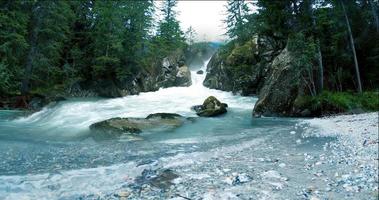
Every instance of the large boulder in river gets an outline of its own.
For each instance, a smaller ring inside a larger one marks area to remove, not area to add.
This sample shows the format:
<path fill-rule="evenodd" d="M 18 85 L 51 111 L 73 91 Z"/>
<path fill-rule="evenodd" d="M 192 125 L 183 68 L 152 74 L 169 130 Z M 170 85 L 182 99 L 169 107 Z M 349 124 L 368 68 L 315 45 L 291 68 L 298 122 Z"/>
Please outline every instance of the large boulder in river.
<path fill-rule="evenodd" d="M 181 126 L 185 123 L 192 121 L 189 119 L 177 114 L 171 113 L 157 113 L 148 115 L 146 118 L 113 118 L 92 124 L 90 128 L 92 132 L 92 136 L 96 139 L 106 139 L 117 138 L 123 135 L 128 134 L 136 135 L 144 131 L 165 131 L 172 130 Z"/>
<path fill-rule="evenodd" d="M 227 109 L 228 105 L 224 103 L 221 103 L 218 99 L 213 96 L 210 96 L 204 101 L 202 105 L 197 105 L 192 107 L 193 110 L 195 110 L 197 115 L 203 117 L 210 117 L 217 116 L 223 114 L 227 112 L 226 107 Z"/>

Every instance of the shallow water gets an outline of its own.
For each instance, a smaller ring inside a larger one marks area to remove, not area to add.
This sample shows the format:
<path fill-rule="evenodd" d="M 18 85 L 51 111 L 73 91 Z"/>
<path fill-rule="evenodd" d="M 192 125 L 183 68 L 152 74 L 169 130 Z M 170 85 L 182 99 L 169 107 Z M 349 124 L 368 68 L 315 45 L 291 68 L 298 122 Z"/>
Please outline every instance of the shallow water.
<path fill-rule="evenodd" d="M 112 99 L 70 99 L 26 117 L 20 111 L 0 111 L 0 199 L 118 199 L 117 192 L 128 190 L 132 199 L 176 199 L 179 195 L 192 199 L 306 199 L 312 196 L 345 198 L 347 194 L 340 191 L 338 185 L 328 192 L 325 184 L 334 182 L 324 179 L 334 176 L 335 171 L 340 171 L 336 163 L 324 161 L 320 166 L 314 164 L 320 160 L 328 159 L 328 144 L 337 140 L 333 137 L 303 137 L 304 129 L 294 126 L 302 119 L 276 118 L 266 118 L 252 119 L 251 114 L 256 98 L 239 96 L 232 93 L 209 89 L 201 86 L 205 75 L 199 75 L 192 71 L 193 84 L 189 87 L 174 87 L 127 97 Z M 146 117 L 149 113 L 164 112 L 173 112 L 189 117 L 197 117 L 190 107 L 199 104 L 210 94 L 229 105 L 227 114 L 216 118 L 196 118 L 194 123 L 187 124 L 171 132 L 146 132 L 135 138 L 124 137 L 118 140 L 94 141 L 88 128 L 92 123 L 114 117 Z M 175 184 L 167 191 L 157 188 L 150 187 L 143 193 L 135 191 L 135 181 L 145 169 L 160 171 L 164 169 L 173 169 L 179 176 Z M 251 179 L 248 183 L 237 185 L 228 183 L 228 179 L 242 173 L 247 174 Z M 360 194 L 353 194 L 349 197 L 363 197 L 367 199 L 374 197 L 369 190 Z M 321 193 L 315 194 L 305 190 L 314 187 Z M 343 171 L 353 170 L 343 166 Z M 319 171 L 323 176 L 315 176 Z"/>

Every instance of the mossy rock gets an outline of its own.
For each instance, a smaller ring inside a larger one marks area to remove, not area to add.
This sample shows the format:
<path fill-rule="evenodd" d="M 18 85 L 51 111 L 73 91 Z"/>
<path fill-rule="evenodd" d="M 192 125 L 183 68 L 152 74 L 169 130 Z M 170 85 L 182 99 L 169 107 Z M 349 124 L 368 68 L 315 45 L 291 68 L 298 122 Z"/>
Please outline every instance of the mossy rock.
<path fill-rule="evenodd" d="M 210 96 L 204 101 L 202 105 L 193 106 L 192 109 L 195 110 L 197 115 L 203 117 L 212 117 L 220 115 L 226 113 L 228 105 L 219 101 L 218 99 L 213 96 Z"/>
<path fill-rule="evenodd" d="M 109 139 L 118 138 L 123 135 L 137 135 L 144 131 L 171 131 L 181 126 L 187 122 L 192 122 L 193 120 L 174 113 L 157 113 L 148 115 L 146 118 L 113 118 L 92 124 L 90 127 L 91 133 L 94 139 Z"/>

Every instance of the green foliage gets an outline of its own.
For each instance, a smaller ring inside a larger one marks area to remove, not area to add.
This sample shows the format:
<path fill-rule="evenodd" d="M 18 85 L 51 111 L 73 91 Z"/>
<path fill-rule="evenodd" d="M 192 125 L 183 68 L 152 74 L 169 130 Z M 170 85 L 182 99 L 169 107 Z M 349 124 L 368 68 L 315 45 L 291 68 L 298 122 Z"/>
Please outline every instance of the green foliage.
<path fill-rule="evenodd" d="M 158 26 L 157 36 L 155 38 L 153 45 L 154 50 L 158 50 L 158 52 L 164 56 L 178 48 L 184 48 L 186 45 L 185 41 L 184 34 L 180 28 L 179 22 L 177 21 L 176 16 L 175 8 L 177 4 L 177 0 L 166 0 L 163 5 L 161 10 L 163 14 L 163 18 L 160 22 Z"/>
<path fill-rule="evenodd" d="M 29 16 L 24 11 L 25 5 L 19 1 L 14 2 L 10 1 L 3 1 L 0 5 L 0 74 L 0 93 L 7 94 L 12 93 L 10 94 L 16 93 L 19 88 L 20 84 L 20 76 L 22 69 L 23 61 L 27 50 L 29 46 L 27 42 L 27 32 Z"/>
<path fill-rule="evenodd" d="M 343 112 L 348 112 L 355 109 L 361 109 L 365 111 L 379 111 L 379 92 L 375 91 L 368 92 L 363 92 L 362 94 L 358 94 L 349 92 L 335 92 L 323 91 L 320 95 L 314 96 L 303 96 L 296 99 L 295 103 L 295 107 L 302 109 L 310 109 L 311 113 L 325 114 L 329 114 Z"/>
<path fill-rule="evenodd" d="M 298 72 L 299 78 L 305 86 L 307 94 L 315 95 L 324 89 L 332 91 L 338 91 L 357 90 L 357 75 L 352 48 L 346 22 L 346 18 L 343 11 L 341 1 L 345 5 L 351 27 L 353 40 L 359 65 L 363 88 L 367 90 L 377 89 L 379 84 L 379 69 L 376 65 L 379 61 L 379 30 L 376 22 L 377 16 L 377 5 L 371 1 L 363 0 L 352 1 L 340 0 L 283 0 L 279 1 L 265 0 L 252 1 L 255 6 L 257 12 L 241 12 L 244 1 L 229 1 L 226 20 L 229 35 L 232 41 L 220 50 L 220 55 L 233 53 L 233 48 L 239 48 L 237 44 L 243 44 L 256 36 L 263 38 L 267 41 L 276 41 L 269 44 L 262 44 L 262 50 L 266 49 L 279 51 L 287 46 L 293 57 L 293 62 Z M 244 61 L 233 63 L 236 72 L 240 68 Z"/>
<path fill-rule="evenodd" d="M 91 0 L 73 1 L 51 1 L 37 0 L 33 1 L 17 0 L 2 0 L 0 6 L 0 93 L 18 93 L 20 87 L 22 94 L 48 89 L 62 89 L 80 81 L 88 82 L 102 80 L 108 80 L 122 82 L 132 80 L 134 75 L 153 66 L 156 61 L 179 48 L 185 48 L 185 39 L 181 31 L 173 9 L 177 2 L 171 0 L 164 3 L 164 12 L 165 16 L 158 27 L 159 31 L 156 35 L 152 34 L 154 10 L 154 4 L 153 0 L 141 1 L 131 1 L 127 0 L 113 1 L 95 1 Z"/>
<path fill-rule="evenodd" d="M 287 47 L 293 56 L 292 64 L 296 69 L 299 74 L 299 76 L 304 83 L 307 87 L 309 92 L 312 96 L 316 95 L 317 91 L 316 90 L 316 86 L 314 78 L 314 73 L 315 69 L 314 69 L 317 52 L 316 54 L 316 44 L 312 37 L 306 39 L 304 33 L 300 32 L 289 36 Z"/>
<path fill-rule="evenodd" d="M 226 23 L 227 27 L 227 34 L 230 38 L 235 39 L 244 40 L 249 35 L 247 34 L 249 29 L 246 25 L 249 9 L 246 2 L 243 0 L 228 0 L 227 5 L 227 18 L 224 22 Z"/>

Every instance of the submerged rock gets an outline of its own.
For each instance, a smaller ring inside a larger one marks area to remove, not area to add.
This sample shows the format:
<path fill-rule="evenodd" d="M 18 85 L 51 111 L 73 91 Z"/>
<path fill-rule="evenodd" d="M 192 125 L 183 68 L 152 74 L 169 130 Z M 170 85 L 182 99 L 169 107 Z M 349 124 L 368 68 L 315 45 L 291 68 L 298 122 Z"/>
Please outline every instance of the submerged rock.
<path fill-rule="evenodd" d="M 197 112 L 195 113 L 199 116 L 204 117 L 211 117 L 223 114 L 227 112 L 226 107 L 227 109 L 228 105 L 224 103 L 221 103 L 218 99 L 213 96 L 211 96 L 207 98 L 202 105 L 197 105 L 190 108 Z"/>
<path fill-rule="evenodd" d="M 173 170 L 167 169 L 160 173 L 155 177 L 150 180 L 149 183 L 152 186 L 162 189 L 166 190 L 167 189 L 172 185 L 173 185 L 172 181 L 177 178 L 179 177 Z"/>
<path fill-rule="evenodd" d="M 135 135 L 148 130 L 163 131 L 172 130 L 182 125 L 186 122 L 191 120 L 180 115 L 173 113 L 156 113 L 148 115 L 146 118 L 113 118 L 99 122 L 90 125 L 90 129 L 92 130 L 92 136 L 96 139 L 100 139 L 117 138 L 125 134 Z"/>
<path fill-rule="evenodd" d="M 195 72 L 200 75 L 204 73 L 204 71 L 202 70 L 198 70 L 200 71 Z"/>
<path fill-rule="evenodd" d="M 170 188 L 170 186 L 174 184 L 172 181 L 180 176 L 173 171 L 174 170 L 168 169 L 160 170 L 144 169 L 141 174 L 140 176 L 136 177 L 135 181 L 136 185 L 136 188 L 141 188 L 146 185 L 148 185 L 164 190 L 166 190 Z"/>

